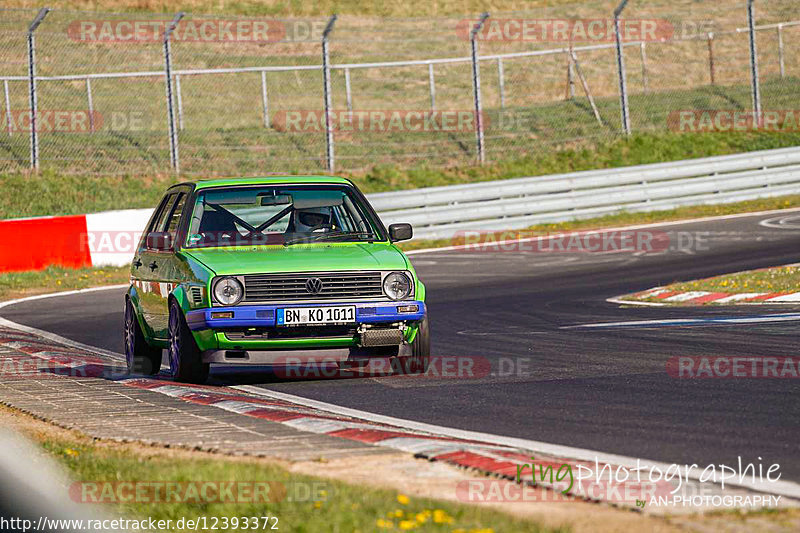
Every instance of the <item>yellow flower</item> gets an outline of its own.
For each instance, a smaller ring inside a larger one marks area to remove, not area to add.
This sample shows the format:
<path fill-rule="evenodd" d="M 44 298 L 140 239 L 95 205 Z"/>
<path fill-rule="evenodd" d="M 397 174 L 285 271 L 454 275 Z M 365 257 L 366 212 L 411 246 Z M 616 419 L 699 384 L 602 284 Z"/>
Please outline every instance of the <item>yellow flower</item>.
<path fill-rule="evenodd" d="M 433 510 L 433 522 L 441 524 L 443 523 L 448 524 L 453 522 L 453 518 L 447 515 L 445 511 L 439 509 Z"/>
<path fill-rule="evenodd" d="M 399 522 L 399 528 L 403 530 L 408 530 L 413 529 L 417 527 L 417 524 L 414 522 L 406 520 Z"/>
<path fill-rule="evenodd" d="M 394 528 L 394 523 L 391 521 L 380 518 L 376 520 L 376 524 L 379 528 L 390 529 Z"/>
<path fill-rule="evenodd" d="M 317 509 L 321 508 L 322 506 L 322 502 L 320 501 L 315 501 L 314 504 L 314 508 Z"/>
<path fill-rule="evenodd" d="M 400 509 L 396 509 L 393 516 L 397 518 L 402 518 L 404 515 L 403 511 Z"/>
<path fill-rule="evenodd" d="M 79 452 L 71 448 L 68 448 L 64 450 L 64 454 L 69 456 L 76 457 L 79 455 Z"/>
<path fill-rule="evenodd" d="M 397 500 L 399 504 L 405 505 L 409 504 L 410 500 L 409 497 L 403 494 L 398 494 L 397 496 Z"/>
<path fill-rule="evenodd" d="M 415 518 L 420 524 L 425 523 L 427 520 L 429 515 L 427 515 L 424 513 L 417 513 Z"/>

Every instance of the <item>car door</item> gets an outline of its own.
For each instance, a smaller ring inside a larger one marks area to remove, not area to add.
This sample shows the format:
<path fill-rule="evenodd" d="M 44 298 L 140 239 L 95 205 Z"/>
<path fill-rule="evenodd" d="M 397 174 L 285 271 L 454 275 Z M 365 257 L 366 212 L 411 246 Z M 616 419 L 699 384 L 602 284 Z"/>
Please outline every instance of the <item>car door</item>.
<path fill-rule="evenodd" d="M 140 303 L 143 315 L 151 336 L 160 339 L 167 339 L 168 312 L 167 299 L 174 283 L 171 275 L 174 252 L 174 246 L 167 249 L 159 249 L 148 242 L 146 235 L 139 251 L 138 259 L 134 264 L 141 263 L 138 269 L 141 273 L 141 289 Z M 161 210 L 146 234 L 168 232 L 170 227 L 174 227 L 180 221 L 180 214 L 186 198 L 186 191 L 172 191 L 166 197 L 161 206 Z"/>

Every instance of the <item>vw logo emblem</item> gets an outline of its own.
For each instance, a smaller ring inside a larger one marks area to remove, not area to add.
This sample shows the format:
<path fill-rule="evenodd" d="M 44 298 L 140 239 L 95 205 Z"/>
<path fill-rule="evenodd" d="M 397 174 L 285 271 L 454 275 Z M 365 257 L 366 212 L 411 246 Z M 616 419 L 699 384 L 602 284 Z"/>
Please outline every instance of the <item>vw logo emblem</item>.
<path fill-rule="evenodd" d="M 305 287 L 308 293 L 313 294 L 319 294 L 323 287 L 322 281 L 318 278 L 310 278 L 305 282 Z"/>

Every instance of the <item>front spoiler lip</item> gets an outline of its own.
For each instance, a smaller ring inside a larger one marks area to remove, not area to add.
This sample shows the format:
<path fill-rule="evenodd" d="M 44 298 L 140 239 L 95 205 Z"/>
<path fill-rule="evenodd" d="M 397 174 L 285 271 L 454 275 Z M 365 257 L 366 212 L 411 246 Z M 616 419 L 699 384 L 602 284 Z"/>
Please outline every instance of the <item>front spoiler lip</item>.
<path fill-rule="evenodd" d="M 187 324 L 191 330 L 196 331 L 209 329 L 216 330 L 223 330 L 231 328 L 254 327 L 276 327 L 277 309 L 317 307 L 331 307 L 349 305 L 356 305 L 356 324 L 375 324 L 405 321 L 420 321 L 426 316 L 426 307 L 424 302 L 416 300 L 406 300 L 393 302 L 334 302 L 328 301 L 316 304 L 301 304 L 243 305 L 237 306 L 206 308 L 188 311 L 186 315 Z M 420 309 L 415 313 L 397 313 L 397 306 L 418 305 Z M 211 318 L 211 312 L 234 312 L 234 318 Z"/>

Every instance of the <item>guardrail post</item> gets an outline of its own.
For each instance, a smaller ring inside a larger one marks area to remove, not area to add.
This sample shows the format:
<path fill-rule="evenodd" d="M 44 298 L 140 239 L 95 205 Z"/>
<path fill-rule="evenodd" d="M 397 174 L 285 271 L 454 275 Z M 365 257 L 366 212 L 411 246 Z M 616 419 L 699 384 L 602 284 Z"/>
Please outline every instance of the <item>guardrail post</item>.
<path fill-rule="evenodd" d="M 4 80 L 4 87 L 5 103 L 7 128 L 9 137 L 13 136 L 13 131 L 11 111 L 8 80 Z"/>
<path fill-rule="evenodd" d="M 94 133 L 95 129 L 93 110 L 94 111 L 93 105 L 93 101 L 91 83 L 91 78 L 86 78 L 87 103 L 88 107 L 90 131 Z"/>
<path fill-rule="evenodd" d="M 748 0 L 747 6 L 750 56 L 751 76 L 752 98 L 753 112 L 757 127 L 761 125 L 761 109 L 758 64 L 755 28 L 754 0 Z"/>
<path fill-rule="evenodd" d="M 484 164 L 485 160 L 484 139 L 481 98 L 480 77 L 480 70 L 478 58 L 477 34 L 482 28 L 485 22 L 490 16 L 488 12 L 482 14 L 478 23 L 474 25 L 470 34 L 474 98 L 477 148 L 479 164 Z"/>
<path fill-rule="evenodd" d="M 780 78 L 783 79 L 785 75 L 784 49 L 783 34 L 783 30 L 782 32 L 783 25 L 779 23 L 777 26 L 778 48 L 779 58 L 779 62 Z"/>
<path fill-rule="evenodd" d="M 38 125 L 37 114 L 38 110 L 35 61 L 35 44 L 34 33 L 45 17 L 49 13 L 50 9 L 45 7 L 40 10 L 30 25 L 27 33 L 28 55 L 29 100 L 30 110 L 31 115 L 30 122 L 30 160 L 31 168 L 35 170 L 39 169 L 38 131 L 37 130 Z"/>
<path fill-rule="evenodd" d="M 179 12 L 175 16 L 165 31 L 163 43 L 164 45 L 165 70 L 167 107 L 168 111 L 168 122 L 170 141 L 170 148 L 171 164 L 173 169 L 176 173 L 180 172 L 178 137 L 176 129 L 173 99 L 172 74 L 171 63 L 171 47 L 170 45 L 171 35 L 177 25 L 184 16 L 184 12 Z"/>
<path fill-rule="evenodd" d="M 710 81 L 711 85 L 715 85 L 715 73 L 714 54 L 713 45 L 714 35 L 712 31 L 707 34 L 708 51 L 709 71 L 710 77 Z"/>
<path fill-rule="evenodd" d="M 431 110 L 435 112 L 436 106 L 436 92 L 435 85 L 434 68 L 432 63 L 428 63 L 429 85 L 431 106 Z"/>
<path fill-rule="evenodd" d="M 267 84 L 266 71 L 261 71 L 261 92 L 262 100 L 263 118 L 264 128 L 270 128 L 271 125 L 269 112 L 268 101 Z"/>
<path fill-rule="evenodd" d="M 614 24 L 616 48 L 620 97 L 622 128 L 626 135 L 631 135 L 631 130 L 628 103 L 628 99 L 623 48 L 620 31 L 620 22 L 619 17 L 629 0 L 622 0 L 614 11 Z"/>
<path fill-rule="evenodd" d="M 334 140 L 332 119 L 331 115 L 332 109 L 331 81 L 330 76 L 330 66 L 328 37 L 333 28 L 337 18 L 337 14 L 333 14 L 329 20 L 326 27 L 323 32 L 322 40 L 323 72 L 324 106 L 325 110 L 326 140 L 326 151 L 327 167 L 329 172 L 333 173 L 335 168 L 334 151 Z"/>

